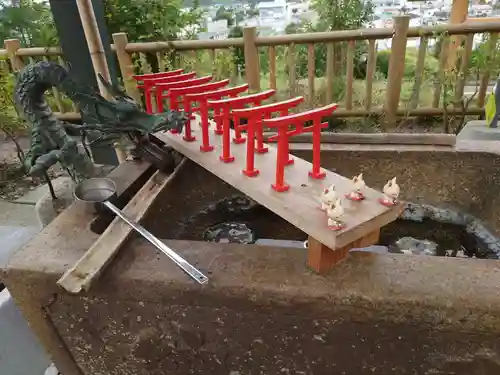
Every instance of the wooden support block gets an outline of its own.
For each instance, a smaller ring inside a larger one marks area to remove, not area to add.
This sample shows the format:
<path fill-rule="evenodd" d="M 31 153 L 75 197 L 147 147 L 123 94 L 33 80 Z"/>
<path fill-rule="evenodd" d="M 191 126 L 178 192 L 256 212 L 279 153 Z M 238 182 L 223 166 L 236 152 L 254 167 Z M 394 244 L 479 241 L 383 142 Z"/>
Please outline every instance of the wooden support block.
<path fill-rule="evenodd" d="M 360 248 L 370 246 L 375 244 L 379 241 L 380 229 L 377 229 L 363 237 L 341 248 L 333 250 L 323 244 L 312 237 L 309 236 L 308 241 L 308 266 L 315 271 L 319 273 L 323 273 L 328 271 L 334 267 L 338 263 L 345 258 L 350 250 L 354 248 Z"/>

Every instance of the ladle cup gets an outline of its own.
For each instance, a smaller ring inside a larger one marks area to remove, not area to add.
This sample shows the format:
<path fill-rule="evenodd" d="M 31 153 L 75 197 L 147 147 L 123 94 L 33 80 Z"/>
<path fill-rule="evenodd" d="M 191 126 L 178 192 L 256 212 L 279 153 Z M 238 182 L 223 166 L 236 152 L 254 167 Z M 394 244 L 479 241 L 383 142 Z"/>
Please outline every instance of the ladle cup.
<path fill-rule="evenodd" d="M 190 276 L 199 283 L 203 284 L 208 282 L 208 278 L 197 269 L 143 227 L 125 215 L 122 211 L 109 201 L 116 193 L 116 185 L 112 180 L 105 178 L 90 178 L 82 182 L 75 188 L 74 193 L 76 199 L 85 203 L 101 204 L 114 213 L 132 228 L 150 242 L 167 256 Z"/>

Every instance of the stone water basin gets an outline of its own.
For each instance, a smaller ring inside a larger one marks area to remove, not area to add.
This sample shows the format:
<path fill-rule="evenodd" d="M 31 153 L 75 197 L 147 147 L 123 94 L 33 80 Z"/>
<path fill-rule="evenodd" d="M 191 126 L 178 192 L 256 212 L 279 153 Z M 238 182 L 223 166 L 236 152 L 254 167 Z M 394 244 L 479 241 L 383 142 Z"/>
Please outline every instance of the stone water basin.
<path fill-rule="evenodd" d="M 199 287 L 170 261 L 135 235 L 131 238 L 89 292 L 74 296 L 58 288 L 55 281 L 82 256 L 97 238 L 88 225 L 93 218 L 72 206 L 24 248 L 15 253 L 4 277 L 17 303 L 64 375 L 187 375 L 246 375 L 250 374 L 351 375 L 500 375 L 500 275 L 498 262 L 488 259 L 461 259 L 450 257 L 353 252 L 330 272 L 319 276 L 306 268 L 306 251 L 297 247 L 305 236 L 265 209 L 247 200 L 231 187 L 192 163 L 188 163 L 158 197 L 142 224 L 209 276 L 209 283 Z M 404 236 L 436 241 L 438 254 L 464 246 L 468 254 L 477 258 L 495 258 L 500 226 L 498 187 L 500 183 L 498 145 L 487 142 L 476 144 L 459 144 L 454 148 L 432 146 L 362 145 L 324 145 L 322 165 L 348 177 L 363 172 L 367 183 L 379 188 L 390 178 L 397 175 L 404 199 L 413 204 L 405 213 L 413 218 L 386 227 L 380 241 L 388 246 Z M 267 240 L 298 241 L 295 248 L 273 245 L 264 246 L 206 242 L 206 228 L 228 221 L 247 225 L 256 236 L 249 241 Z M 294 153 L 307 159 L 311 157 L 310 144 L 294 144 Z M 453 215 L 458 224 L 443 223 Z"/>

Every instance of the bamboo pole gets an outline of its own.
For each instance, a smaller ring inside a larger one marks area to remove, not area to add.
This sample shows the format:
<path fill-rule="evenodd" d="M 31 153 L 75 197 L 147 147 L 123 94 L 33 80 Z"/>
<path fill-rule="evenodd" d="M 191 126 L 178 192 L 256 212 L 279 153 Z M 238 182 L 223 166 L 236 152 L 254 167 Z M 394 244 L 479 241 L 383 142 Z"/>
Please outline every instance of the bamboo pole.
<path fill-rule="evenodd" d="M 77 5 L 82 24 L 84 31 L 85 37 L 87 41 L 93 66 L 100 93 L 105 98 L 109 100 L 113 100 L 113 96 L 108 91 L 101 81 L 98 76 L 100 74 L 106 81 L 111 82 L 110 75 L 105 53 L 91 0 L 77 0 Z M 114 147 L 118 162 L 121 163 L 124 161 L 123 157 L 123 153 L 119 148 Z"/>
<path fill-rule="evenodd" d="M 77 0 L 77 5 L 85 36 L 87 41 L 92 62 L 100 92 L 107 100 L 112 99 L 111 94 L 106 89 L 98 77 L 98 74 L 101 74 L 103 78 L 109 82 L 110 80 L 110 76 L 105 53 L 91 0 Z"/>

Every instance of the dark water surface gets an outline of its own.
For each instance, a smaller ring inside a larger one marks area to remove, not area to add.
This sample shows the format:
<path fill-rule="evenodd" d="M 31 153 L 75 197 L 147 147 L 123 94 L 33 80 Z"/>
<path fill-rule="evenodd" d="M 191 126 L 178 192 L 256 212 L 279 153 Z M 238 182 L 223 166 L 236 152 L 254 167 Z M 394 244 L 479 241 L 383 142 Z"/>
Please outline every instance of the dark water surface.
<path fill-rule="evenodd" d="M 178 224 L 176 239 L 218 242 L 254 243 L 259 240 L 266 239 L 297 241 L 303 241 L 307 240 L 307 235 L 266 208 L 243 196 L 231 196 L 201 208 L 200 211 L 185 221 Z M 399 219 L 382 228 L 378 245 L 388 246 L 390 252 L 398 252 L 409 244 L 417 248 L 413 253 L 420 253 L 431 255 L 444 256 L 447 252 L 453 256 L 460 252 L 465 256 L 481 258 L 498 259 L 498 255 L 493 246 L 471 231 L 471 218 L 468 219 L 468 225 L 454 223 L 449 221 L 457 221 L 453 215 L 462 218 L 462 214 L 453 212 L 443 216 L 442 210 L 434 210 L 428 206 L 421 206 L 409 205 L 405 210 L 404 219 Z M 433 213 L 426 216 L 421 213 L 424 209 Z M 489 242 L 499 243 L 497 239 L 489 238 Z"/>

